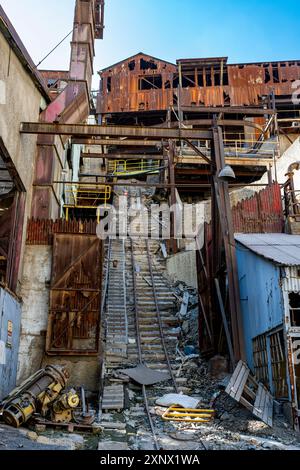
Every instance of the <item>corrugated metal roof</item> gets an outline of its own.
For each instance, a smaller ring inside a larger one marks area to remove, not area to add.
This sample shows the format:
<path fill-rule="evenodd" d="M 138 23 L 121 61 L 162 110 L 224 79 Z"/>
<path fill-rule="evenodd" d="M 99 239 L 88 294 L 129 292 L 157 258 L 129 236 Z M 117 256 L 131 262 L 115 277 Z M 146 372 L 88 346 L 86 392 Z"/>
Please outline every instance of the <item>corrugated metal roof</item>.
<path fill-rule="evenodd" d="M 245 246 L 252 251 L 261 256 L 272 261 L 277 264 L 284 266 L 296 266 L 300 265 L 300 235 L 291 235 L 279 233 L 261 234 L 235 234 L 236 241 Z"/>

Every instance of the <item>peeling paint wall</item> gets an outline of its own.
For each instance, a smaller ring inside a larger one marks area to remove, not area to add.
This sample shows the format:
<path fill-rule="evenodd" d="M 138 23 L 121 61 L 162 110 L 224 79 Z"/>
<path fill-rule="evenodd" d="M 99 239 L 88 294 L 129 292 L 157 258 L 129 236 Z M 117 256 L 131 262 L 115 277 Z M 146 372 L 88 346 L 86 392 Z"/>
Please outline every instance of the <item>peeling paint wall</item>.
<path fill-rule="evenodd" d="M 0 400 L 7 396 L 16 385 L 17 365 L 17 360 L 19 347 L 20 335 L 21 305 L 19 301 L 9 292 L 2 288 L 0 288 Z"/>

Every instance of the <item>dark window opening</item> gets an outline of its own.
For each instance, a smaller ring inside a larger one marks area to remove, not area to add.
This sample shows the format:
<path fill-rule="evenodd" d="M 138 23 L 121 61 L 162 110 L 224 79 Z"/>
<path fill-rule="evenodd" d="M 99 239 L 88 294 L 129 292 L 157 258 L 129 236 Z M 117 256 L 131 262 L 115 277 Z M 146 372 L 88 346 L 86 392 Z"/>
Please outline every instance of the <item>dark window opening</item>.
<path fill-rule="evenodd" d="M 296 293 L 290 293 L 289 295 L 290 315 L 291 321 L 291 325 L 294 327 L 300 327 L 300 294 Z"/>
<path fill-rule="evenodd" d="M 196 86 L 195 81 L 195 76 L 193 75 L 183 75 L 182 78 L 182 86 L 183 88 L 194 87 Z"/>
<path fill-rule="evenodd" d="M 140 61 L 140 69 L 143 70 L 157 70 L 158 67 L 157 66 L 153 60 L 147 61 L 142 58 Z"/>
<path fill-rule="evenodd" d="M 133 61 L 129 62 L 128 67 L 130 71 L 134 71 L 135 69 L 136 64 L 135 60 L 131 60 Z"/>
<path fill-rule="evenodd" d="M 111 77 L 107 77 L 107 93 L 110 93 L 112 88 L 112 79 Z"/>
<path fill-rule="evenodd" d="M 210 70 L 206 70 L 206 85 L 207 87 L 211 87 L 212 85 L 212 81 L 211 70 L 209 69 Z"/>
<path fill-rule="evenodd" d="M 229 81 L 228 72 L 227 70 L 223 72 L 223 86 L 227 86 L 229 85 Z"/>
<path fill-rule="evenodd" d="M 173 88 L 178 88 L 179 84 L 179 77 L 175 77 L 173 81 Z"/>
<path fill-rule="evenodd" d="M 270 72 L 267 66 L 265 66 L 265 82 L 266 84 L 270 82 L 271 81 L 271 77 Z"/>
<path fill-rule="evenodd" d="M 139 83 L 139 89 L 140 91 L 154 89 L 162 89 L 162 76 L 160 75 L 158 76 L 146 76 L 142 78 L 140 78 Z"/>
<path fill-rule="evenodd" d="M 220 73 L 215 72 L 214 77 L 214 85 L 216 86 L 220 86 L 221 84 L 221 77 Z"/>
<path fill-rule="evenodd" d="M 164 89 L 170 89 L 171 88 L 171 84 L 170 80 L 167 80 L 165 83 L 164 87 L 166 88 Z"/>
<path fill-rule="evenodd" d="M 56 89 L 58 85 L 58 80 L 56 79 L 50 79 L 52 78 L 48 79 L 47 84 L 48 88 L 53 88 L 55 86 Z"/>
<path fill-rule="evenodd" d="M 203 72 L 199 74 L 198 75 L 198 85 L 199 87 L 203 87 L 204 85 Z"/>
<path fill-rule="evenodd" d="M 274 83 L 279 83 L 279 72 L 278 67 L 273 67 L 273 79 Z"/>

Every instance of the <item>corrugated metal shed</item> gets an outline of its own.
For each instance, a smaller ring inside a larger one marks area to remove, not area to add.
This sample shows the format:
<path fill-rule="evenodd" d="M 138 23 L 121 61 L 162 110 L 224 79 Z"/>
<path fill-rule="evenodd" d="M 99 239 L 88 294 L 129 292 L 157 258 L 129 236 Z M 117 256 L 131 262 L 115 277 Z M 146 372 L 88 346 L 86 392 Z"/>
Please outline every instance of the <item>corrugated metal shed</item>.
<path fill-rule="evenodd" d="M 275 264 L 283 266 L 300 266 L 300 236 L 296 235 L 281 234 L 281 233 L 276 234 L 272 233 L 273 234 L 235 234 L 235 240 L 257 254 L 265 258 L 274 262 Z"/>

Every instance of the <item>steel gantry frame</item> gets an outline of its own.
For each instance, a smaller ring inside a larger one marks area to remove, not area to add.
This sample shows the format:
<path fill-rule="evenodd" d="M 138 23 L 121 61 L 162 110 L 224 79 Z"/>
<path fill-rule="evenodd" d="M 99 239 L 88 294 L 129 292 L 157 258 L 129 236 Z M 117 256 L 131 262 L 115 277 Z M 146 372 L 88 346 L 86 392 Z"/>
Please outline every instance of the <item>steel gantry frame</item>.
<path fill-rule="evenodd" d="M 121 142 L 125 145 L 131 145 L 132 138 L 142 146 L 146 139 L 147 143 L 159 142 L 161 146 L 168 150 L 169 184 L 165 184 L 171 189 L 171 205 L 174 201 L 176 184 L 174 174 L 174 158 L 176 151 L 176 141 L 205 139 L 210 141 L 212 149 L 211 158 L 204 159 L 211 170 L 212 214 L 212 219 L 216 227 L 220 227 L 222 236 L 216 236 L 214 242 L 214 256 L 218 256 L 221 251 L 221 245 L 225 245 L 225 257 L 228 281 L 231 328 L 233 341 L 234 355 L 236 361 L 244 358 L 244 350 L 240 308 L 240 300 L 234 237 L 228 188 L 228 183 L 221 181 L 218 177 L 219 172 L 225 164 L 225 160 L 222 129 L 215 118 L 210 128 L 205 130 L 189 129 L 156 128 L 152 127 L 128 126 L 110 126 L 79 124 L 38 123 L 26 122 L 21 123 L 20 133 L 24 134 L 53 135 L 68 136 L 73 139 L 88 139 L 90 145 L 99 145 L 99 138 L 108 146 L 111 137 L 116 141 L 122 138 Z M 175 219 L 173 225 L 172 233 L 174 238 Z M 214 278 L 219 277 L 216 269 Z M 163 140 L 167 141 L 164 147 Z M 214 263 L 217 269 L 218 262 Z"/>

